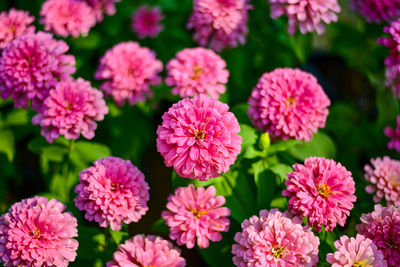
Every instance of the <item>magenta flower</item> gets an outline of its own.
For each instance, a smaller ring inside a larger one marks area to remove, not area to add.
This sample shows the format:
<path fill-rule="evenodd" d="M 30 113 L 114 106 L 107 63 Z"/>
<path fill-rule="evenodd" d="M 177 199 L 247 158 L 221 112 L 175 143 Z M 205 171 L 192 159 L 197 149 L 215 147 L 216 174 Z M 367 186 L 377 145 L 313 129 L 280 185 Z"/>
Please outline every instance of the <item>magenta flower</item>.
<path fill-rule="evenodd" d="M 94 77 L 99 80 L 107 80 L 102 84 L 100 89 L 104 91 L 108 95 L 112 96 L 115 102 L 120 106 L 124 104 L 126 100 L 132 105 L 139 101 L 145 101 L 146 97 L 152 96 L 149 85 L 159 85 L 162 81 L 158 74 L 163 70 L 162 62 L 156 59 L 155 53 L 147 48 L 141 48 L 137 42 L 123 42 L 108 50 L 104 56 L 100 61 L 99 67 Z"/>
<path fill-rule="evenodd" d="M 31 107 L 37 110 L 49 93 L 50 88 L 54 87 L 58 81 L 69 79 L 71 74 L 75 72 L 75 60 L 74 56 L 65 54 L 69 48 L 65 42 L 53 39 L 51 34 L 42 32 L 25 34 L 14 40 L 3 50 L 0 60 L 0 94 L 3 99 L 10 97 L 14 100 L 15 107 L 21 107 L 26 108 L 29 102 L 31 102 Z"/>
<path fill-rule="evenodd" d="M 0 49 L 4 49 L 7 45 L 9 43 L 15 39 L 23 34 L 28 33 L 32 33 L 35 31 L 35 27 L 29 25 L 34 21 L 34 17 L 30 16 L 29 12 L 25 11 L 18 10 L 11 8 L 8 12 L 4 11 L 0 13 Z"/>
<path fill-rule="evenodd" d="M 132 17 L 132 29 L 138 36 L 138 38 L 142 39 L 146 37 L 150 37 L 154 38 L 162 31 L 163 27 L 160 23 L 163 18 L 162 10 L 158 7 L 151 8 L 146 5 L 141 5 L 137 10 Z"/>
<path fill-rule="evenodd" d="M 25 199 L 12 205 L 8 213 L 3 214 L 0 218 L 0 261 L 7 267 L 15 266 L 28 267 L 26 266 L 61 267 L 65 267 L 76 258 L 76 251 L 78 247 L 78 241 L 73 238 L 78 236 L 77 227 L 77 219 L 69 212 L 64 212 L 66 207 L 60 202 L 55 199 L 49 201 L 43 197 L 36 196 L 36 197 Z"/>
<path fill-rule="evenodd" d="M 104 100 L 102 92 L 92 88 L 89 82 L 80 78 L 75 81 L 63 81 L 56 84 L 54 89 L 50 90 L 49 96 L 45 100 L 37 115 L 32 118 L 33 124 L 39 124 L 42 128 L 41 133 L 49 143 L 53 143 L 60 135 L 64 135 L 66 139 L 78 139 L 80 135 L 88 139 L 92 139 L 95 135 L 94 132 L 97 127 L 96 121 L 100 121 L 104 119 L 104 115 L 108 114 L 108 109 Z"/>
<path fill-rule="evenodd" d="M 229 72 L 226 68 L 226 62 L 217 54 L 211 50 L 203 48 L 193 48 L 182 50 L 167 65 L 168 75 L 165 81 L 168 86 L 174 86 L 172 93 L 176 95 L 177 93 L 182 97 L 193 96 L 201 94 L 206 94 L 214 98 L 218 99 L 220 94 L 224 93 L 226 89 L 225 84 L 228 82 Z"/>
<path fill-rule="evenodd" d="M 191 99 L 186 98 L 173 105 L 162 117 L 163 121 L 157 130 L 157 150 L 164 156 L 165 163 L 168 167 L 173 166 L 180 177 L 193 178 L 203 181 L 220 176 L 222 172 L 227 172 L 236 159 L 241 149 L 242 138 L 238 134 L 240 130 L 239 124 L 233 113 L 228 112 L 229 107 L 225 104 L 205 95 L 199 95 Z"/>
<path fill-rule="evenodd" d="M 82 0 L 84 1 L 92 8 L 92 12 L 95 14 L 97 22 L 101 22 L 104 18 L 104 14 L 110 15 L 114 15 L 116 12 L 115 3 L 122 1 L 120 0 Z"/>
<path fill-rule="evenodd" d="M 118 249 L 114 254 L 114 260 L 107 263 L 107 267 L 145 266 L 164 267 L 182 267 L 186 265 L 185 259 L 180 256 L 180 250 L 174 247 L 172 243 L 157 236 L 139 234 L 129 239 L 123 244 L 119 245 Z"/>
<path fill-rule="evenodd" d="M 200 248 L 205 248 L 209 247 L 209 240 L 216 242 L 222 239 L 221 232 L 227 232 L 229 228 L 229 221 L 228 216 L 231 214 L 229 209 L 221 206 L 225 204 L 225 198 L 222 196 L 216 196 L 216 190 L 214 186 L 209 186 L 206 190 L 202 187 L 196 188 L 191 184 L 187 187 L 180 187 L 176 190 L 174 195 L 169 195 L 167 206 L 168 211 L 163 211 L 161 216 L 166 220 L 166 224 L 170 227 L 170 238 L 176 241 L 178 245 L 186 245 L 187 248 L 193 248 L 197 238 L 197 243 Z"/>
<path fill-rule="evenodd" d="M 202 46 L 209 46 L 212 50 L 220 51 L 227 47 L 235 47 L 239 44 L 244 44 L 248 30 L 247 26 L 248 16 L 248 10 L 252 8 L 248 0 L 194 0 L 193 12 L 190 17 L 187 27 L 195 30 L 194 40 Z"/>
<path fill-rule="evenodd" d="M 397 150 L 395 151 L 400 152 L 400 115 L 398 115 L 397 118 L 397 125 L 395 129 L 390 127 L 389 126 L 384 129 L 384 133 L 387 137 L 391 139 L 388 143 L 387 147 L 390 149 Z"/>
<path fill-rule="evenodd" d="M 376 203 L 380 202 L 384 196 L 387 204 L 392 205 L 400 206 L 400 161 L 394 160 L 386 156 L 383 159 L 379 158 L 371 159 L 372 166 L 368 165 L 364 166 L 365 172 L 365 179 L 373 184 L 366 187 L 366 191 L 369 193 L 376 193 L 373 198 Z"/>
<path fill-rule="evenodd" d="M 95 221 L 99 223 L 100 227 L 106 227 L 110 226 L 112 230 L 120 230 L 122 227 L 122 222 L 128 224 L 132 222 L 137 222 L 148 210 L 147 203 L 149 199 L 149 187 L 144 177 L 143 173 L 128 160 L 126 161 L 116 157 L 109 156 L 109 157 L 95 161 L 94 165 L 84 170 L 80 174 L 80 182 L 75 189 L 77 196 L 74 200 L 78 209 L 85 212 L 85 218 L 90 221 Z"/>
<path fill-rule="evenodd" d="M 355 192 L 355 183 L 350 172 L 345 169 L 341 164 L 329 159 L 314 157 L 310 157 L 305 160 L 304 165 L 298 164 L 293 164 L 294 172 L 287 174 L 288 179 L 285 183 L 287 188 L 281 193 L 285 196 L 290 197 L 289 202 L 289 208 L 293 213 L 302 217 L 308 217 L 308 225 L 312 227 L 320 233 L 322 225 L 328 231 L 333 231 L 337 224 L 343 227 L 356 199 Z"/>
<path fill-rule="evenodd" d="M 308 226 L 303 226 L 300 218 L 294 217 L 287 212 L 282 213 L 277 209 L 273 209 L 268 212 L 267 210 L 260 210 L 259 217 L 253 216 L 245 220 L 241 224 L 243 231 L 236 233 L 234 239 L 237 243 L 232 246 L 233 260 L 234 264 L 239 267 L 254 266 L 254 267 L 269 266 L 297 266 L 310 267 L 315 266 L 318 261 L 318 254 L 319 238 L 315 236 Z"/>
<path fill-rule="evenodd" d="M 337 250 L 335 253 L 329 253 L 326 258 L 328 263 L 329 263 L 334 267 L 369 266 L 374 267 L 387 267 L 387 263 L 384 259 L 383 253 L 379 250 L 377 248 L 371 239 L 364 237 L 363 235 L 357 234 L 356 238 L 352 237 L 342 236 L 339 241 L 338 239 L 334 244 Z"/>
<path fill-rule="evenodd" d="M 281 139 L 285 140 L 291 138 L 309 141 L 318 129 L 325 126 L 326 119 L 329 112 L 327 108 L 330 104 L 329 99 L 313 75 L 298 69 L 283 68 L 279 68 L 269 73 L 265 73 L 260 79 L 257 85 L 253 90 L 249 100 L 250 106 L 248 112 L 253 124 L 261 131 L 268 132 L 272 139 Z"/>
<path fill-rule="evenodd" d="M 319 35 L 325 33 L 325 28 L 323 23 L 329 24 L 338 20 L 338 16 L 337 15 L 341 10 L 337 0 L 269 0 L 271 7 L 271 17 L 275 19 L 283 15 L 288 17 L 288 33 L 294 35 L 298 24 L 301 33 L 304 34 L 315 31 Z"/>
<path fill-rule="evenodd" d="M 357 10 L 368 22 L 373 23 L 381 23 L 383 19 L 388 22 L 399 17 L 400 11 L 400 0 L 351 0 L 351 4 L 353 8 Z"/>
<path fill-rule="evenodd" d="M 96 22 L 95 14 L 92 11 L 91 7 L 83 1 L 77 0 L 47 0 L 43 4 L 40 13 L 41 17 L 40 23 L 44 24 L 45 31 L 52 31 L 59 36 L 66 37 L 70 35 L 77 38 L 79 35 L 86 36 L 89 32 L 90 28 L 94 26 Z"/>
<path fill-rule="evenodd" d="M 389 267 L 397 267 L 400 260 L 400 208 L 392 206 L 388 207 L 383 207 L 380 205 L 375 205 L 374 210 L 370 213 L 361 215 L 361 224 L 357 225 L 356 228 L 359 233 L 372 240 L 379 250 L 382 251 Z"/>

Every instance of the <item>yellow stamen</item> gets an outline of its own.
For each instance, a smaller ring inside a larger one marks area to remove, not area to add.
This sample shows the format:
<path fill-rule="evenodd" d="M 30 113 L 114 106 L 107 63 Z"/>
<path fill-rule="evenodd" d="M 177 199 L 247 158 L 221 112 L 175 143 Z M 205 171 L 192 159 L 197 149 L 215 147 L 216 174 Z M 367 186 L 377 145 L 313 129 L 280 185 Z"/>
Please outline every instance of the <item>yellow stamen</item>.
<path fill-rule="evenodd" d="M 330 190 L 331 190 L 330 186 L 325 185 L 327 184 L 323 184 L 321 185 L 317 188 L 318 194 L 325 198 L 328 198 L 330 195 Z"/>
<path fill-rule="evenodd" d="M 206 131 L 199 129 L 201 130 L 197 129 L 195 130 L 194 131 L 194 136 L 196 140 L 201 140 L 199 139 L 203 140 L 205 138 L 206 132 Z"/>
<path fill-rule="evenodd" d="M 285 257 L 286 248 L 281 246 L 282 247 L 279 247 L 276 249 L 275 245 L 272 250 L 272 253 L 274 257 L 278 259 L 282 257 Z"/>
<path fill-rule="evenodd" d="M 203 70 L 202 68 L 201 68 L 197 65 L 195 65 L 193 71 L 194 74 L 192 75 L 192 79 L 197 80 L 199 79 L 201 74 L 202 74 Z"/>
<path fill-rule="evenodd" d="M 193 214 L 196 219 L 198 219 L 203 215 L 207 214 L 207 211 L 205 210 L 198 210 L 195 208 L 191 209 L 189 206 L 188 210 Z"/>
<path fill-rule="evenodd" d="M 370 266 L 372 267 L 372 265 L 367 265 L 368 259 L 365 259 L 361 261 L 355 261 L 352 266 L 353 267 L 370 267 Z"/>

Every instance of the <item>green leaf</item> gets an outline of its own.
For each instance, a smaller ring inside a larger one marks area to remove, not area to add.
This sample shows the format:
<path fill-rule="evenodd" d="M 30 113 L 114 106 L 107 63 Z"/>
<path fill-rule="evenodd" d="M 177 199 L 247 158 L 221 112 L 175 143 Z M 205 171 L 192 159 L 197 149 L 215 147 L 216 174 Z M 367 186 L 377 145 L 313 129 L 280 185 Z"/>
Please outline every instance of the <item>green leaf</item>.
<path fill-rule="evenodd" d="M 277 153 L 275 152 L 285 151 L 294 146 L 300 143 L 300 141 L 298 140 L 280 140 L 282 141 L 273 142 L 267 150 L 267 153 L 270 154 Z"/>
<path fill-rule="evenodd" d="M 257 137 L 256 129 L 246 124 L 240 124 L 241 131 L 239 133 L 243 140 L 242 141 L 242 147 L 243 149 L 249 147 L 247 146 L 252 146 L 256 144 L 258 136 Z"/>
<path fill-rule="evenodd" d="M 26 124 L 29 120 L 28 112 L 26 110 L 22 109 L 14 109 L 7 115 L 5 123 L 6 126 L 18 126 Z"/>
<path fill-rule="evenodd" d="M 274 173 L 267 169 L 268 166 L 264 160 L 260 160 L 252 165 L 254 173 L 254 179 L 257 189 L 257 204 L 259 209 L 265 208 L 269 208 L 270 201 L 273 196 L 276 185 L 276 176 Z"/>
<path fill-rule="evenodd" d="M 62 162 L 64 158 L 64 156 L 69 150 L 67 146 L 56 144 L 58 143 L 52 144 L 48 144 L 42 136 L 38 136 L 30 141 L 28 145 L 29 150 L 30 150 L 36 154 L 41 155 L 45 160 L 57 162 Z"/>
<path fill-rule="evenodd" d="M 243 156 L 244 158 L 251 159 L 258 157 L 264 157 L 265 155 L 266 154 L 261 151 L 256 150 L 254 146 L 250 146 L 246 148 L 244 153 Z"/>
<path fill-rule="evenodd" d="M 164 233 L 169 233 L 169 227 L 166 225 L 165 220 L 166 219 L 160 218 L 151 226 L 151 230 L 154 231 Z"/>
<path fill-rule="evenodd" d="M 315 134 L 312 140 L 292 148 L 288 150 L 289 154 L 296 158 L 296 159 L 303 160 L 308 157 L 313 156 L 317 157 L 334 158 L 336 153 L 336 148 L 334 143 L 330 137 L 322 132 L 317 133 L 319 134 Z"/>
<path fill-rule="evenodd" d="M 65 189 L 68 185 L 68 178 L 58 174 L 55 174 L 52 178 L 49 187 L 49 191 L 50 189 L 51 194 L 55 195 L 57 199 L 63 202 L 64 201 L 68 199 L 67 193 Z"/>
<path fill-rule="evenodd" d="M 286 208 L 288 203 L 286 198 L 284 197 L 278 197 L 276 198 L 275 198 L 271 201 L 270 206 L 271 208 L 275 208 L 284 209 Z"/>
<path fill-rule="evenodd" d="M 112 154 L 109 148 L 105 145 L 104 144 L 85 141 L 79 141 L 75 143 L 75 148 L 74 150 L 79 154 L 79 158 L 85 161 L 86 162 L 90 162 L 95 161 L 100 158 L 104 158 Z"/>
<path fill-rule="evenodd" d="M 4 131 L 0 131 L 0 152 L 4 153 L 7 157 L 10 162 L 13 161 L 15 154 L 15 144 L 13 132 L 10 130 L 2 130 Z"/>
<path fill-rule="evenodd" d="M 125 232 L 119 231 L 114 231 L 110 230 L 110 234 L 114 241 L 116 245 L 119 245 L 124 238 L 129 236 L 129 234 Z"/>
<path fill-rule="evenodd" d="M 286 174 L 292 172 L 293 172 L 293 168 L 291 166 L 284 164 L 279 163 L 275 165 L 270 167 L 270 170 L 281 178 L 282 181 L 287 179 L 287 178 Z"/>

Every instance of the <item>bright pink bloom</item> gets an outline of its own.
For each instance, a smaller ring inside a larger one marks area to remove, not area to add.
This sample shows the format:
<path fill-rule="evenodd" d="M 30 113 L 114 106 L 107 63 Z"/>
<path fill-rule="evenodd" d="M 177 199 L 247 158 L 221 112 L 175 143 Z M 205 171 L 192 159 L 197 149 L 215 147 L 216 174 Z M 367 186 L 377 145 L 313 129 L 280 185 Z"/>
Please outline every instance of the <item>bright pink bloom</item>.
<path fill-rule="evenodd" d="M 283 68 L 279 68 L 269 73 L 265 73 L 260 79 L 257 85 L 253 90 L 249 102 L 250 106 L 248 112 L 253 124 L 261 131 L 268 132 L 272 139 L 285 139 L 311 140 L 314 132 L 325 126 L 326 119 L 329 112 L 327 108 L 331 102 L 313 75 L 298 69 Z"/>
<path fill-rule="evenodd" d="M 149 266 L 160 267 L 182 267 L 186 265 L 186 262 L 184 258 L 180 257 L 180 250 L 174 247 L 172 243 L 157 236 L 140 234 L 133 237 L 128 240 L 123 244 L 119 245 L 118 249 L 114 254 L 114 260 L 107 263 L 107 267 L 125 267 L 129 266 L 134 267 Z"/>
<path fill-rule="evenodd" d="M 396 97 L 400 99 L 400 64 L 397 64 L 391 67 L 387 67 L 385 73 L 386 78 L 385 85 L 385 86 L 390 87 L 392 87 L 392 89 Z"/>
<path fill-rule="evenodd" d="M 366 187 L 366 191 L 369 193 L 376 193 L 374 196 L 374 201 L 377 203 L 381 201 L 383 197 L 385 197 L 386 203 L 395 205 L 400 206 L 400 161 L 394 160 L 386 156 L 382 159 L 380 158 L 371 159 L 372 166 L 368 165 L 364 166 L 365 172 L 365 179 L 373 184 Z"/>
<path fill-rule="evenodd" d="M 372 240 L 379 250 L 382 251 L 389 267 L 398 267 L 400 260 L 400 208 L 392 206 L 388 207 L 383 207 L 380 205 L 375 205 L 374 210 L 370 213 L 361 215 L 361 224 L 357 225 L 356 228 L 359 233 Z"/>
<path fill-rule="evenodd" d="M 388 143 L 387 147 L 390 149 L 397 150 L 395 151 L 400 152 L 400 115 L 398 115 L 397 118 L 397 125 L 395 129 L 390 127 L 389 126 L 384 129 L 384 133 L 387 137 L 391 139 Z"/>
<path fill-rule="evenodd" d="M 220 94 L 224 93 L 226 89 L 225 84 L 228 82 L 229 72 L 226 68 L 226 62 L 217 54 L 211 50 L 203 48 L 193 48 L 189 49 L 184 49 L 177 54 L 175 59 L 173 59 L 167 64 L 168 75 L 165 81 L 168 86 L 174 86 L 172 93 L 176 95 L 177 93 L 182 97 L 193 96 L 201 94 L 206 94 L 214 98 L 218 99 Z"/>
<path fill-rule="evenodd" d="M 144 177 L 143 173 L 128 160 L 125 161 L 116 157 L 109 156 L 109 157 L 95 161 L 94 165 L 84 170 L 80 174 L 80 182 L 75 189 L 77 196 L 74 200 L 78 209 L 85 212 L 85 218 L 90 221 L 97 221 L 101 227 L 106 227 L 110 226 L 112 230 L 120 230 L 122 227 L 122 222 L 128 224 L 132 222 L 137 222 L 148 210 L 147 203 L 149 199 L 149 187 Z"/>
<path fill-rule="evenodd" d="M 205 95 L 199 95 L 191 99 L 186 98 L 173 105 L 162 117 L 163 121 L 158 128 L 157 149 L 165 159 L 165 163 L 168 167 L 173 166 L 180 177 L 193 178 L 203 181 L 220 176 L 222 172 L 227 172 L 236 159 L 241 149 L 242 138 L 238 134 L 240 130 L 239 124 L 233 113 L 228 112 L 229 106 Z"/>
<path fill-rule="evenodd" d="M 351 4 L 353 8 L 357 10 L 368 22 L 375 23 L 381 23 L 383 19 L 388 22 L 399 17 L 400 13 L 400 0 L 351 0 Z"/>
<path fill-rule="evenodd" d="M 283 15 L 288 16 L 288 30 L 289 34 L 295 34 L 297 26 L 298 24 L 301 33 L 304 34 L 308 32 L 315 32 L 320 35 L 326 31 L 323 23 L 329 24 L 338 20 L 338 16 L 337 15 L 341 10 L 337 0 L 269 0 L 271 7 L 271 17 L 275 19 Z"/>
<path fill-rule="evenodd" d="M 232 245 L 233 260 L 234 264 L 239 267 L 257 267 L 272 266 L 276 267 L 283 266 L 297 266 L 310 267 L 315 266 L 318 261 L 318 254 L 319 238 L 315 236 L 309 227 L 302 225 L 302 220 L 289 214 L 289 212 L 282 213 L 277 209 L 273 209 L 268 212 L 267 210 L 260 210 L 259 217 L 253 216 L 245 220 L 241 224 L 243 231 L 236 233 L 234 240 L 239 244 Z"/>
<path fill-rule="evenodd" d="M 333 231 L 337 224 L 344 226 L 346 219 L 350 212 L 356 199 L 355 192 L 355 183 L 350 172 L 345 169 L 341 164 L 329 159 L 314 157 L 310 157 L 305 160 L 304 165 L 298 164 L 293 164 L 294 172 L 287 174 L 288 179 L 285 183 L 287 188 L 281 193 L 285 196 L 290 197 L 289 202 L 289 208 L 293 213 L 302 217 L 308 217 L 308 225 L 313 227 L 316 231 L 320 232 L 322 225 L 328 231 Z"/>
<path fill-rule="evenodd" d="M 8 43 L 25 33 L 32 33 L 35 31 L 35 27 L 29 25 L 34 21 L 34 17 L 30 16 L 29 12 L 25 11 L 18 10 L 11 8 L 8 12 L 4 11 L 0 13 L 0 49 L 5 48 Z"/>
<path fill-rule="evenodd" d="M 86 139 L 91 139 L 95 136 L 94 132 L 97 127 L 96 121 L 100 121 L 104 119 L 104 115 L 108 114 L 108 109 L 104 100 L 102 92 L 92 88 L 89 82 L 80 78 L 75 81 L 62 81 L 56 84 L 54 89 L 50 90 L 49 96 L 45 100 L 37 115 L 32 120 L 33 124 L 39 124 L 42 128 L 41 132 L 48 142 L 53 143 L 60 135 L 64 135 L 66 139 L 78 139 L 81 133 Z"/>
<path fill-rule="evenodd" d="M 12 205 L 8 213 L 3 214 L 0 218 L 0 261 L 7 267 L 17 266 L 24 267 L 32 266 L 37 267 L 66 267 L 70 262 L 75 260 L 78 246 L 78 241 L 73 238 L 78 236 L 76 218 L 69 212 L 64 212 L 66 207 L 62 203 L 55 199 L 49 200 L 43 197 L 36 197 L 25 199 Z"/>
<path fill-rule="evenodd" d="M 132 30 L 137 34 L 140 39 L 147 37 L 155 37 L 162 31 L 163 27 L 160 23 L 163 18 L 162 10 L 158 7 L 151 8 L 146 5 L 141 5 L 137 10 L 132 17 Z"/>
<path fill-rule="evenodd" d="M 206 190 L 202 187 L 196 188 L 191 184 L 187 187 L 180 187 L 176 190 L 174 195 L 169 195 L 167 206 L 168 211 L 163 211 L 161 216 L 166 220 L 166 224 L 170 227 L 170 238 L 176 241 L 178 245 L 186 245 L 187 248 L 193 248 L 197 238 L 197 243 L 200 248 L 205 248 L 209 247 L 209 240 L 216 242 L 222 239 L 221 232 L 227 232 L 229 228 L 229 221 L 228 216 L 231 214 L 229 209 L 221 206 L 225 204 L 225 198 L 222 196 L 216 196 L 216 190 L 214 186 L 209 186 Z"/>
<path fill-rule="evenodd" d="M 158 74 L 163 70 L 162 62 L 156 59 L 154 52 L 147 48 L 141 48 L 137 42 L 123 42 L 108 50 L 104 56 L 100 61 L 99 67 L 94 77 L 99 80 L 107 80 L 102 84 L 100 89 L 104 91 L 107 95 L 111 95 L 116 103 L 121 107 L 127 99 L 130 105 L 134 105 L 137 101 L 145 101 L 146 97 L 152 96 L 149 85 L 159 85 L 162 81 Z"/>
<path fill-rule="evenodd" d="M 14 100 L 15 107 L 21 107 L 26 108 L 30 100 L 33 109 L 38 109 L 48 94 L 50 89 L 59 81 L 69 79 L 71 74 L 75 72 L 75 60 L 74 56 L 65 54 L 69 48 L 65 42 L 53 39 L 51 34 L 42 32 L 25 34 L 11 42 L 2 52 L 0 60 L 0 92 L 3 99 L 10 97 Z"/>
<path fill-rule="evenodd" d="M 81 0 L 84 1 L 92 8 L 92 13 L 93 11 L 96 17 L 97 21 L 97 22 L 101 22 L 104 18 L 104 14 L 110 15 L 114 15 L 116 12 L 115 3 L 122 1 L 120 0 Z"/>
<path fill-rule="evenodd" d="M 209 46 L 212 50 L 220 51 L 227 47 L 235 47 L 239 44 L 244 44 L 248 30 L 247 26 L 248 16 L 248 11 L 253 6 L 249 4 L 249 0 L 194 0 L 193 12 L 189 19 L 187 27 L 195 30 L 194 39 L 197 42 L 202 46 Z"/>

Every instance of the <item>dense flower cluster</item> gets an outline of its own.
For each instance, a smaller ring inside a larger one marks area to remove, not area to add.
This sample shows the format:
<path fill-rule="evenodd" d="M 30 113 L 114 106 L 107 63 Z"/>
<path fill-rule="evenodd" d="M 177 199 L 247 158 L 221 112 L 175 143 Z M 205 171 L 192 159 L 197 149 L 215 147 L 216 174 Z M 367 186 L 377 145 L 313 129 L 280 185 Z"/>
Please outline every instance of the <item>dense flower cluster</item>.
<path fill-rule="evenodd" d="M 391 139 L 388 143 L 388 148 L 391 149 L 395 150 L 398 152 L 400 152 L 400 115 L 398 115 L 397 118 L 397 125 L 395 129 L 389 126 L 384 129 L 384 132 L 387 137 Z"/>
<path fill-rule="evenodd" d="M 241 149 L 242 138 L 238 134 L 240 130 L 239 124 L 233 113 L 228 112 L 229 107 L 225 104 L 205 95 L 199 95 L 191 99 L 186 98 L 173 105 L 162 117 L 163 121 L 157 130 L 157 148 L 164 158 L 165 163 L 168 167 L 173 166 L 178 175 L 182 177 L 193 178 L 203 181 L 220 176 L 222 172 L 226 172 L 236 159 Z"/>
<path fill-rule="evenodd" d="M 177 241 L 177 245 L 185 245 L 189 248 L 193 248 L 197 238 L 197 243 L 200 248 L 207 248 L 210 240 L 214 242 L 222 240 L 221 232 L 227 232 L 229 227 L 229 220 L 227 217 L 231 214 L 229 209 L 221 206 L 225 204 L 225 198 L 222 196 L 216 196 L 216 190 L 212 185 L 206 189 L 202 187 L 196 188 L 191 184 L 187 187 L 180 187 L 176 190 L 174 195 L 169 195 L 167 206 L 168 211 L 163 211 L 162 216 L 166 221 L 166 223 L 170 228 L 170 238 Z"/>
<path fill-rule="evenodd" d="M 238 43 L 243 44 L 245 43 L 245 38 L 248 31 L 247 25 L 248 17 L 247 12 L 253 7 L 249 4 L 249 0 L 194 0 L 193 8 L 193 12 L 189 19 L 187 27 L 195 30 L 194 39 L 197 42 L 202 46 L 208 46 L 214 50 L 219 51 L 223 50 L 226 47 L 236 47 Z"/>
<path fill-rule="evenodd" d="M 115 3 L 122 1 L 120 0 L 81 0 L 86 2 L 92 9 L 92 11 L 95 15 L 97 22 L 101 22 L 104 18 L 104 14 L 110 15 L 114 15 L 116 12 Z"/>
<path fill-rule="evenodd" d="M 193 48 L 191 49 L 184 49 L 177 54 L 175 59 L 173 59 L 167 64 L 168 75 L 166 79 L 166 84 L 169 86 L 174 86 L 172 93 L 174 94 L 178 94 L 182 97 L 193 96 L 201 94 L 206 94 L 214 98 L 218 99 L 220 94 L 224 93 L 226 89 L 225 84 L 228 82 L 229 72 L 226 68 L 226 62 L 221 57 L 211 50 L 203 48 Z"/>
<path fill-rule="evenodd" d="M 141 5 L 137 10 L 132 17 L 132 27 L 133 31 L 137 34 L 138 38 L 152 37 L 153 38 L 155 37 L 162 31 L 163 27 L 160 23 L 163 18 L 163 16 L 160 8 L 158 7 L 151 8 L 146 5 Z"/>
<path fill-rule="evenodd" d="M 95 161 L 94 165 L 82 171 L 79 178 L 80 184 L 77 185 L 75 189 L 77 196 L 74 201 L 79 210 L 85 211 L 85 218 L 90 221 L 97 221 L 102 228 L 110 225 L 112 230 L 120 230 L 122 227 L 122 222 L 128 224 L 132 222 L 137 222 L 148 210 L 147 203 L 149 199 L 149 187 L 143 175 L 138 168 L 133 165 L 129 160 L 125 161 L 119 158 L 110 156 L 106 158 Z"/>
<path fill-rule="evenodd" d="M 29 12 L 15 9 L 11 8 L 8 12 L 4 11 L 0 13 L 0 49 L 5 49 L 6 45 L 16 38 L 26 33 L 31 33 L 35 31 L 35 27 L 29 25 L 34 21 L 34 17 L 30 16 Z"/>
<path fill-rule="evenodd" d="M 400 0 L 351 0 L 351 3 L 354 9 L 355 9 L 369 22 L 375 23 L 379 23 L 383 20 L 390 22 L 390 21 L 399 17 L 400 15 Z"/>
<path fill-rule="evenodd" d="M 269 73 L 265 73 L 260 79 L 257 85 L 253 90 L 249 102 L 250 106 L 248 112 L 253 124 L 260 130 L 268 133 L 274 139 L 288 139 L 292 138 L 304 140 L 310 140 L 314 132 L 325 126 L 326 119 L 329 112 L 327 108 L 330 104 L 330 101 L 314 76 L 298 69 L 283 68 L 279 68 Z"/>
<path fill-rule="evenodd" d="M 15 266 L 28 267 L 26 266 L 60 267 L 64 267 L 68 266 L 69 262 L 75 260 L 78 241 L 73 238 L 78 236 L 77 227 L 77 220 L 70 212 L 64 212 L 66 207 L 60 202 L 55 199 L 49 200 L 43 197 L 32 197 L 34 198 L 25 199 L 12 205 L 8 213 L 3 214 L 0 218 L 0 261 L 7 267 Z"/>
<path fill-rule="evenodd" d="M 265 210 L 260 211 L 259 217 L 253 216 L 245 220 L 241 224 L 243 231 L 236 233 L 234 239 L 237 243 L 232 246 L 233 260 L 234 264 L 239 267 L 254 266 L 298 266 L 311 267 L 315 266 L 318 261 L 318 254 L 319 238 L 315 236 L 308 226 L 303 226 L 300 218 L 291 216 L 288 212 L 282 213 L 277 209 L 273 209 L 269 211 Z"/>

